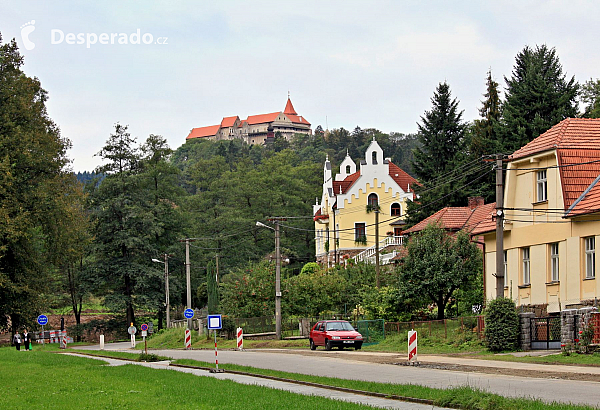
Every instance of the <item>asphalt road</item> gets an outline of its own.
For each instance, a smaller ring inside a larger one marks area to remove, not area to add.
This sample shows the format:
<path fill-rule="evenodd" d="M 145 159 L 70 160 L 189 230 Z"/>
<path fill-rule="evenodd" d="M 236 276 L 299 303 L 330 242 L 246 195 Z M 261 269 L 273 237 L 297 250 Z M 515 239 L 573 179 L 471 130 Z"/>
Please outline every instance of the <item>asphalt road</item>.
<path fill-rule="evenodd" d="M 510 397 L 538 398 L 546 402 L 559 402 L 600 406 L 600 383 L 584 381 L 512 376 L 422 368 L 373 363 L 345 359 L 339 355 L 335 357 L 327 357 L 320 355 L 318 351 L 308 355 L 302 355 L 255 350 L 239 351 L 224 350 L 218 352 L 219 364 L 228 363 L 315 375 L 389 383 L 415 384 L 437 388 L 468 386 Z M 177 359 L 186 358 L 210 362 L 214 362 L 215 356 L 213 350 L 155 350 L 151 352 Z M 128 347 L 126 343 L 105 346 L 107 350 Z"/>

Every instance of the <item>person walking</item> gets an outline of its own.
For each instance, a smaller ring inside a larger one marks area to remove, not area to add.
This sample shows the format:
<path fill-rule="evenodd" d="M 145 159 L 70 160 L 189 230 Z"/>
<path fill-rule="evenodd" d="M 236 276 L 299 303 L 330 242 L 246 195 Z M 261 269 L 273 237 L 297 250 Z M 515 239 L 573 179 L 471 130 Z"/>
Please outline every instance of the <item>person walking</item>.
<path fill-rule="evenodd" d="M 20 351 L 21 341 L 21 337 L 18 331 L 17 330 L 13 338 L 13 342 L 16 347 L 16 350 L 19 351 Z"/>
<path fill-rule="evenodd" d="M 22 340 L 24 347 L 26 351 L 30 351 L 31 349 L 31 336 L 28 332 L 25 328 L 22 336 Z"/>

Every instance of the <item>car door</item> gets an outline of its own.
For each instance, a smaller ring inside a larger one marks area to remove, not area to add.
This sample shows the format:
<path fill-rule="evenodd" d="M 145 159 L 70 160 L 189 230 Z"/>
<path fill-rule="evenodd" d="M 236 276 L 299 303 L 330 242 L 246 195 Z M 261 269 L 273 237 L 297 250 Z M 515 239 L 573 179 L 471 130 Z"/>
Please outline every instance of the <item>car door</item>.
<path fill-rule="evenodd" d="M 315 345 L 324 345 L 324 324 L 323 322 L 319 322 L 315 328 L 313 339 Z"/>

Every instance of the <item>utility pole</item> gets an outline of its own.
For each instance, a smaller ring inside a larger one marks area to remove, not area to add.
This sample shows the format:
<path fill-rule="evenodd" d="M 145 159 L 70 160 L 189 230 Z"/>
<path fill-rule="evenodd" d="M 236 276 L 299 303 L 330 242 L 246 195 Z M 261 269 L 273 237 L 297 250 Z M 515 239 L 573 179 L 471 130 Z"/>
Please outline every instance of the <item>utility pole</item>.
<path fill-rule="evenodd" d="M 375 257 L 376 279 L 376 287 L 379 288 L 380 286 L 380 271 L 379 248 L 379 205 L 377 204 L 374 213 L 375 211 Z"/>
<path fill-rule="evenodd" d="M 187 308 L 191 309 L 191 285 L 190 262 L 189 251 L 190 243 L 190 239 L 186 237 L 185 241 L 186 247 L 186 275 L 187 297 Z M 187 320 L 187 328 L 192 330 L 192 320 L 191 318 Z"/>
<path fill-rule="evenodd" d="M 170 305 L 169 282 L 169 278 L 168 261 L 169 255 L 165 253 L 164 256 L 165 279 L 165 287 L 166 309 L 166 324 L 167 330 L 170 326 Z"/>
<path fill-rule="evenodd" d="M 218 286 L 219 280 L 219 254 L 217 253 L 215 257 L 216 259 L 216 274 L 215 281 Z"/>
<path fill-rule="evenodd" d="M 276 267 L 276 282 L 275 280 L 276 294 L 275 304 L 276 312 L 276 336 L 277 340 L 282 340 L 282 328 L 281 305 L 281 291 L 280 287 L 281 265 L 280 242 L 280 234 L 279 219 L 275 219 L 275 233 Z"/>
<path fill-rule="evenodd" d="M 333 238 L 334 260 L 334 266 L 336 266 L 338 262 L 337 253 L 337 240 L 336 221 L 336 216 L 335 207 L 332 207 L 333 217 L 333 227 L 334 231 Z"/>
<path fill-rule="evenodd" d="M 503 207 L 503 163 L 501 154 L 497 154 L 496 159 L 496 297 L 499 298 L 504 297 L 504 262 L 503 229 L 504 210 Z"/>

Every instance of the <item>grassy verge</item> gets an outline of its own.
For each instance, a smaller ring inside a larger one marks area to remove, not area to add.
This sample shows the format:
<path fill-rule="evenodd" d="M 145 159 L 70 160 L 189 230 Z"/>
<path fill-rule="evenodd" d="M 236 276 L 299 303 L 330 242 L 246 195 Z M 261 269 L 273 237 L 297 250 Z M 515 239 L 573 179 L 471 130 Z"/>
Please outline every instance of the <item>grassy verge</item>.
<path fill-rule="evenodd" d="M 229 364 L 220 364 L 220 368 L 231 370 L 320 384 L 364 391 L 422 399 L 434 400 L 435 405 L 472 410 L 539 410 L 543 409 L 554 410 L 576 410 L 593 409 L 593 407 L 553 403 L 549 404 L 536 400 L 508 398 L 467 387 L 448 389 L 437 389 L 414 385 L 407 385 L 369 382 L 363 381 L 316 376 Z M 118 358 L 127 358 L 136 360 L 139 355 L 133 353 L 117 352 L 92 352 L 84 351 L 88 353 L 114 356 Z M 213 363 L 184 359 L 180 359 L 171 362 L 177 364 L 205 367 L 214 367 Z"/>
<path fill-rule="evenodd" d="M 335 401 L 319 397 L 303 396 L 287 392 L 255 386 L 243 385 L 228 381 L 171 371 L 161 371 L 133 365 L 112 367 L 99 360 L 55 354 L 43 351 L 21 352 L 7 348 L 0 348 L 0 383 L 2 390 L 0 397 L 0 408 L 28 410 L 34 408 L 57 409 L 115 409 L 166 408 L 227 409 L 240 408 L 262 410 L 266 408 L 323 409 L 372 409 L 370 407 Z"/>

